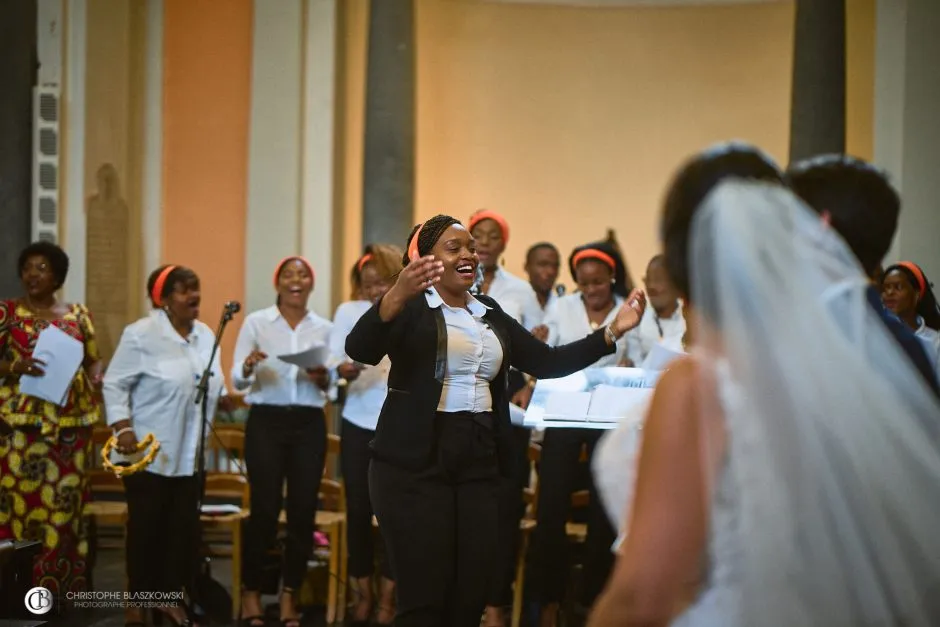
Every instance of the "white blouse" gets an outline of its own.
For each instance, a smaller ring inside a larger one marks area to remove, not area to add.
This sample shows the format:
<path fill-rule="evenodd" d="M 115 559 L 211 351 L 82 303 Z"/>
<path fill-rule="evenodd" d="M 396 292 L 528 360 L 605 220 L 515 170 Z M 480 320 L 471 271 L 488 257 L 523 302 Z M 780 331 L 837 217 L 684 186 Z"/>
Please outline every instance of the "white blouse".
<path fill-rule="evenodd" d="M 933 366 L 938 377 L 940 377 L 940 332 L 927 327 L 922 317 L 918 317 L 919 328 L 914 333 L 921 340 L 930 361 Z"/>
<path fill-rule="evenodd" d="M 527 281 L 510 273 L 499 266 L 495 272 L 486 295 L 494 299 L 499 305 L 501 309 L 530 331 L 542 323 L 544 313 L 540 305 L 535 291 Z"/>
<path fill-rule="evenodd" d="M 103 394 L 108 426 L 129 418 L 138 441 L 152 433 L 160 444 L 160 452 L 147 471 L 164 476 L 187 476 L 195 474 L 197 448 L 201 430 L 201 406 L 195 403 L 198 382 L 207 365 L 215 339 L 213 331 L 205 324 L 197 320 L 190 335 L 185 339 L 173 328 L 165 312 L 158 309 L 126 327 L 103 379 Z M 210 421 L 214 413 L 219 397 L 224 394 L 224 378 L 219 351 L 214 358 L 209 385 L 208 406 Z"/>
<path fill-rule="evenodd" d="M 636 367 L 641 367 L 654 346 L 659 343 L 672 350 L 681 349 L 682 339 L 686 331 L 685 319 L 682 313 L 682 302 L 672 315 L 666 318 L 660 318 L 653 307 L 647 306 L 639 325 L 627 334 L 627 355 Z"/>
<path fill-rule="evenodd" d="M 544 322 L 549 330 L 548 344 L 552 346 L 564 345 L 581 339 L 596 331 L 592 326 L 580 293 L 575 293 L 558 298 L 547 311 Z M 614 353 L 603 357 L 590 367 L 596 367 L 617 366 L 626 353 L 627 333 L 617 341 L 617 349 Z M 614 296 L 614 305 L 599 328 L 612 323 L 623 303 L 623 298 Z"/>
<path fill-rule="evenodd" d="M 488 412 L 493 410 L 490 383 L 500 370 L 504 356 L 500 342 L 483 317 L 489 308 L 468 294 L 467 308 L 453 308 L 444 303 L 436 289 L 432 288 L 426 294 L 427 304 L 433 309 L 441 307 L 447 330 L 447 360 L 443 387 L 438 406 L 439 412 Z"/>
<path fill-rule="evenodd" d="M 342 412 L 342 417 L 358 427 L 374 431 L 387 394 L 387 381 L 390 368 L 390 361 L 387 354 L 376 367 L 365 365 L 356 379 L 348 384 Z M 372 303 L 360 300 L 343 303 L 336 310 L 330 335 L 331 367 L 335 368 L 341 364 L 353 361 L 345 354 L 345 340 L 363 314 L 371 308 Z"/>
<path fill-rule="evenodd" d="M 317 346 L 328 346 L 332 323 L 310 311 L 293 330 L 282 315 L 276 305 L 247 315 L 239 333 L 235 348 L 234 362 L 231 374 L 235 389 L 239 391 L 249 390 L 244 398 L 248 404 L 279 405 L 296 405 L 323 408 L 329 399 L 331 390 L 325 392 L 314 383 L 303 369 L 281 360 L 278 356 L 306 351 Z M 251 376 L 243 377 L 243 365 L 248 356 L 256 349 L 265 353 L 268 358 L 256 364 Z"/>

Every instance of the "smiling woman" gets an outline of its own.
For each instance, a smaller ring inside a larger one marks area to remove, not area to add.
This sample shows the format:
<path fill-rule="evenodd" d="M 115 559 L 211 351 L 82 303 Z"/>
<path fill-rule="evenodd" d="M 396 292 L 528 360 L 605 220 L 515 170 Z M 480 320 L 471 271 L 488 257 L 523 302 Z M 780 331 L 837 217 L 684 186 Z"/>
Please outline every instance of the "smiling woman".
<path fill-rule="evenodd" d="M 81 513 L 87 496 L 85 468 L 91 453 L 91 427 L 100 417 L 97 395 L 101 365 L 92 318 L 84 305 L 59 302 L 55 294 L 65 283 L 70 260 L 62 249 L 51 243 L 37 242 L 24 249 L 19 256 L 18 269 L 25 296 L 19 299 L 0 301 L 0 417 L 10 428 L 7 435 L 0 429 L 0 540 L 40 540 L 43 544 L 43 554 L 35 563 L 33 585 L 47 587 L 56 597 L 64 598 L 65 593 L 81 591 L 87 587 L 86 568 L 87 541 L 84 536 Z M 21 376 L 43 376 L 43 363 L 34 357 L 33 350 L 40 333 L 54 326 L 84 344 L 85 358 L 62 404 L 55 403 L 20 392 Z"/>
<path fill-rule="evenodd" d="M 646 302 L 640 293 L 633 294 L 606 327 L 577 342 L 552 348 L 534 338 L 489 296 L 469 294 L 480 261 L 473 236 L 460 222 L 450 216 L 438 215 L 412 230 L 403 269 L 388 292 L 360 318 L 346 340 L 346 354 L 355 361 L 374 366 L 389 357 L 388 393 L 377 423 L 369 481 L 373 503 L 397 583 L 397 627 L 478 627 L 487 599 L 487 585 L 497 565 L 499 491 L 501 476 L 508 474 L 511 455 L 511 429 L 507 383 L 510 366 L 541 378 L 560 377 L 577 371 L 613 352 L 616 341 L 637 324 Z"/>
<path fill-rule="evenodd" d="M 288 539 L 284 559 L 280 617 L 285 627 L 300 625 L 293 594 L 300 586 L 312 548 L 313 524 L 317 503 L 317 489 L 311 489 L 310 481 L 318 482 L 323 472 L 326 450 L 326 426 L 323 408 L 335 383 L 325 364 L 311 364 L 305 369 L 282 360 L 277 356 L 297 353 L 328 344 L 332 323 L 306 308 L 315 284 L 315 273 L 311 262 L 299 256 L 288 256 L 276 265 L 273 278 L 276 295 L 275 305 L 252 313 L 246 317 L 236 343 L 232 379 L 236 389 L 247 393 L 245 399 L 250 406 L 246 427 L 245 460 L 249 470 L 251 517 L 248 521 L 243 583 L 244 587 L 242 614 L 245 624 L 260 627 L 264 624 L 260 595 L 263 560 L 266 552 L 276 539 L 277 523 L 283 504 L 283 484 L 287 483 L 286 511 Z"/>
<path fill-rule="evenodd" d="M 170 264 L 154 272 L 149 295 L 154 307 L 146 316 L 125 328 L 105 376 L 103 388 L 108 423 L 115 432 L 118 454 L 136 455 L 138 442 L 152 434 L 160 444 L 160 454 L 145 470 L 123 476 L 129 513 L 126 556 L 129 589 L 136 593 L 160 591 L 168 594 L 180 592 L 186 584 L 198 538 L 196 459 L 201 422 L 200 407 L 193 402 L 200 376 L 208 364 L 215 338 L 212 330 L 198 319 L 201 298 L 199 277 L 191 269 Z M 212 363 L 208 402 L 209 409 L 212 413 L 225 390 L 220 358 L 218 353 Z M 184 606 L 167 606 L 159 609 L 181 626 L 190 620 Z M 143 620 L 137 608 L 131 611 L 129 623 Z"/>

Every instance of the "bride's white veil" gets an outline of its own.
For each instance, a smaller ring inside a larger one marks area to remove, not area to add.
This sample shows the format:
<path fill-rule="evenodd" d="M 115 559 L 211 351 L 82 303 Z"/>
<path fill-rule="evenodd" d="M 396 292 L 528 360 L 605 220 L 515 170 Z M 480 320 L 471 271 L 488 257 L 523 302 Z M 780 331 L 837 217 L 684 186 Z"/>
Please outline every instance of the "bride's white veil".
<path fill-rule="evenodd" d="M 704 365 L 710 364 L 732 394 L 722 409 L 728 439 L 710 463 L 726 471 L 739 504 L 741 625 L 781 627 L 891 625 L 940 625 L 940 404 L 866 298 L 867 282 L 856 259 L 843 240 L 785 188 L 734 180 L 718 185 L 700 207 L 695 218 L 690 249 L 691 295 L 698 319 L 693 335 Z"/>

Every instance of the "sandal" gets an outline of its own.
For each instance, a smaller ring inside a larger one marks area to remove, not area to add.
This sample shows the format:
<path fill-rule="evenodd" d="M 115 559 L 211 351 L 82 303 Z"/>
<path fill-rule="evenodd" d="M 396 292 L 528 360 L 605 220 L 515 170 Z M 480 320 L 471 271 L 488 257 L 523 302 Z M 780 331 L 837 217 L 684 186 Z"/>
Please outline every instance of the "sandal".
<path fill-rule="evenodd" d="M 301 616 L 297 615 L 289 618 L 280 617 L 280 622 L 283 627 L 300 627 L 301 623 Z M 289 595 L 293 597 L 294 590 L 290 588 L 283 588 L 281 598 L 285 595 Z M 297 608 L 293 608 L 295 613 Z"/>
<path fill-rule="evenodd" d="M 246 593 L 251 594 L 257 594 L 258 598 L 258 605 L 261 609 L 261 613 L 248 616 L 242 616 L 240 611 L 239 619 L 236 623 L 241 627 L 264 627 L 266 622 L 260 594 L 253 591 L 242 590 L 242 596 L 243 600 Z"/>

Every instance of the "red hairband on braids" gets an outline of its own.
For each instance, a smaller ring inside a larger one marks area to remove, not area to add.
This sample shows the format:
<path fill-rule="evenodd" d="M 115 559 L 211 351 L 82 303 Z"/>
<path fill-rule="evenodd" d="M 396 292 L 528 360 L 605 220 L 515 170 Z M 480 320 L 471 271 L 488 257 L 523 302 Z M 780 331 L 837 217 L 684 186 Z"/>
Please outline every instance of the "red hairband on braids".
<path fill-rule="evenodd" d="M 367 253 L 363 255 L 357 263 L 357 272 L 361 273 L 365 265 L 374 259 L 373 253 Z"/>
<path fill-rule="evenodd" d="M 895 264 L 910 271 L 914 276 L 918 284 L 918 290 L 919 296 L 922 300 L 926 296 L 928 285 L 925 277 L 921 269 L 917 265 L 912 262 L 906 261 L 902 261 Z"/>
<path fill-rule="evenodd" d="M 296 255 L 292 255 L 284 258 L 277 264 L 274 272 L 273 279 L 274 286 L 277 287 L 279 275 L 284 265 L 291 261 L 296 260 L 301 262 L 307 269 L 311 275 L 312 283 L 315 284 L 316 276 L 312 264 L 304 257 Z"/>
<path fill-rule="evenodd" d="M 409 259 L 413 262 L 418 260 L 420 256 L 418 249 L 418 243 L 419 237 L 425 223 L 422 223 L 418 228 L 414 234 L 409 244 L 408 251 L 408 255 Z"/>
<path fill-rule="evenodd" d="M 158 276 L 155 281 L 150 295 L 153 303 L 158 307 L 163 305 L 162 298 L 162 293 L 167 279 L 171 272 L 179 267 L 175 265 L 168 265 Z"/>
<path fill-rule="evenodd" d="M 602 251 L 592 248 L 588 248 L 577 253 L 572 260 L 572 265 L 575 266 L 581 261 L 587 259 L 592 259 L 600 261 L 609 266 L 615 272 L 617 265 L 613 257 Z"/>
<path fill-rule="evenodd" d="M 487 219 L 493 220 L 499 227 L 501 231 L 504 243 L 508 244 L 509 236 L 509 226 L 507 220 L 501 215 L 492 210 L 482 209 L 473 214 L 468 221 L 467 230 L 471 232 L 477 224 Z"/>

